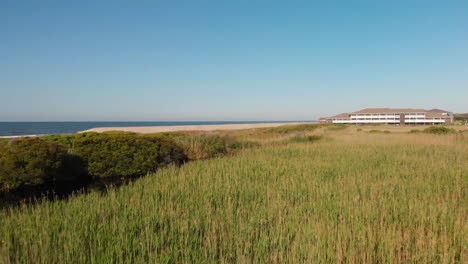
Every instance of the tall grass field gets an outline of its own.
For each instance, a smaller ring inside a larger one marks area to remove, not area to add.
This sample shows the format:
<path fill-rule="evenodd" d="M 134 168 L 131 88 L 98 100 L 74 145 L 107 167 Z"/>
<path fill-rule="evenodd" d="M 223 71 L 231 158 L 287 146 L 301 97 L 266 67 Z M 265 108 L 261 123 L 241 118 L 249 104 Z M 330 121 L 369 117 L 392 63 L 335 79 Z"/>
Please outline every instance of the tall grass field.
<path fill-rule="evenodd" d="M 189 163 L 162 169 L 119 188 L 110 188 L 104 193 L 77 194 L 65 200 L 49 201 L 3 209 L 0 213 L 0 263 L 274 263 L 468 263 L 468 134 L 460 132 L 443 135 L 412 133 L 398 130 L 385 133 L 373 133 L 353 127 L 330 129 L 324 127 L 298 135 L 271 135 L 267 133 L 231 132 L 235 136 L 255 142 L 261 146 L 240 150 L 232 155 Z M 297 136 L 307 136 L 307 140 L 297 140 Z"/>

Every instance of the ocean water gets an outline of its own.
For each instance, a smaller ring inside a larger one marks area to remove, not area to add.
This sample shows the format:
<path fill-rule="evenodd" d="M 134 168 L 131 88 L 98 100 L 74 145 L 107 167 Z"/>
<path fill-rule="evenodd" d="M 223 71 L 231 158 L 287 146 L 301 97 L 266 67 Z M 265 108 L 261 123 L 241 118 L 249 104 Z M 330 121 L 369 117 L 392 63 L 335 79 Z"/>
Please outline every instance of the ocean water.
<path fill-rule="evenodd" d="M 99 127 L 124 127 L 147 126 L 164 126 L 187 125 L 203 125 L 236 124 L 250 124 L 261 123 L 292 122 L 296 121 L 187 121 L 177 122 L 172 122 L 0 122 L 0 137 L 36 136 L 55 134 L 68 134 Z"/>

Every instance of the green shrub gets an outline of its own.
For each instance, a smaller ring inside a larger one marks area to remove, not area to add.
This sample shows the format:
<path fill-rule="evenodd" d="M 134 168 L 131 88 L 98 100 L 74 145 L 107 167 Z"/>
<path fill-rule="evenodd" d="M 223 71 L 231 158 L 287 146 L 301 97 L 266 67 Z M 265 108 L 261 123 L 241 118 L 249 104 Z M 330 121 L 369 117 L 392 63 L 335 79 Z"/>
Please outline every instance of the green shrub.
<path fill-rule="evenodd" d="M 38 138 L 20 138 L 9 141 L 7 144 L 0 144 L 0 186 L 7 190 L 25 186 L 33 186 L 51 183 L 60 178 L 60 173 L 65 172 L 62 166 L 63 162 L 67 155 L 65 148 L 53 142 L 47 142 Z"/>
<path fill-rule="evenodd" d="M 229 149 L 237 150 L 241 149 L 254 148 L 260 147 L 262 145 L 259 143 L 254 141 L 240 140 L 241 141 L 236 141 L 230 144 L 229 145 Z"/>
<path fill-rule="evenodd" d="M 297 132 L 307 132 L 312 131 L 318 128 L 320 126 L 316 124 L 300 124 L 298 125 L 288 125 L 276 127 L 269 128 L 265 131 L 269 132 L 281 134 L 285 134 Z"/>
<path fill-rule="evenodd" d="M 314 142 L 322 139 L 323 137 L 319 135 L 313 135 L 309 136 L 297 136 L 290 138 L 290 140 L 291 142 L 302 143 Z"/>
<path fill-rule="evenodd" d="M 146 137 L 123 133 L 104 133 L 79 137 L 72 142 L 73 146 L 72 153 L 77 155 L 85 161 L 90 175 L 95 178 L 118 177 L 132 177 L 141 176 L 154 171 L 163 166 L 170 164 L 179 164 L 185 160 L 185 156 L 181 148 L 175 145 L 173 141 L 167 138 Z"/>
<path fill-rule="evenodd" d="M 441 126 L 432 126 L 423 130 L 424 133 L 427 133 L 441 135 L 453 133 L 454 133 L 457 131 L 454 129 Z"/>
<path fill-rule="evenodd" d="M 418 129 L 413 129 L 408 132 L 410 133 L 421 133 L 422 131 Z"/>
<path fill-rule="evenodd" d="M 200 143 L 202 147 L 202 149 L 206 154 L 206 158 L 216 157 L 217 156 L 222 155 L 227 153 L 227 151 L 225 143 L 223 138 L 218 136 L 202 136 L 200 139 Z"/>
<path fill-rule="evenodd" d="M 387 130 L 384 130 L 383 133 L 386 134 L 390 134 L 391 132 Z"/>
<path fill-rule="evenodd" d="M 200 135 L 178 134 L 180 133 L 172 135 L 167 133 L 165 136 L 173 139 L 183 150 L 185 154 L 189 160 L 193 160 L 206 159 L 221 156 L 226 154 L 227 150 L 225 141 L 221 136 Z"/>
<path fill-rule="evenodd" d="M 363 130 L 360 128 L 357 129 L 358 133 L 359 132 Z"/>
<path fill-rule="evenodd" d="M 73 149 L 74 143 L 77 139 L 88 138 L 90 138 L 98 135 L 98 133 L 96 132 L 88 132 L 86 133 L 81 133 L 62 135 L 49 135 L 41 137 L 43 140 L 55 142 L 65 147 L 69 150 Z"/>

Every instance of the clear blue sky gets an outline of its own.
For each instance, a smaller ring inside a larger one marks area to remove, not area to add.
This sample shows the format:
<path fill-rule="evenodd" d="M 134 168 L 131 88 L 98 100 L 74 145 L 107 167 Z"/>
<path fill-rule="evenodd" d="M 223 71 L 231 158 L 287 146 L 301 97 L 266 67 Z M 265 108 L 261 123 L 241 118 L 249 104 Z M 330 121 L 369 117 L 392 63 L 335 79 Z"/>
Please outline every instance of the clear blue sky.
<path fill-rule="evenodd" d="M 389 107 L 442 108 L 458 112 L 468 112 L 468 1 L 410 1 L 243 1 L 41 1 L 1 0 L 0 8 L 0 121 L 131 120 L 312 120 L 318 117 L 370 107 Z"/>

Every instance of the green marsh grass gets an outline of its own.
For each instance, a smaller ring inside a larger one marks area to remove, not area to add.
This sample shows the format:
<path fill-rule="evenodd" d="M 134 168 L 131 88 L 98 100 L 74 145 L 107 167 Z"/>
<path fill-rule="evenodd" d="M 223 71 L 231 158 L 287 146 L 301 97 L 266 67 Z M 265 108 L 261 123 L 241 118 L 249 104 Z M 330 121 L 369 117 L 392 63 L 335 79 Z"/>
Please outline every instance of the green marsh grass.
<path fill-rule="evenodd" d="M 324 137 L 320 135 L 310 135 L 308 136 L 295 136 L 290 138 L 290 141 L 293 142 L 300 143 L 315 142 L 320 140 Z"/>
<path fill-rule="evenodd" d="M 269 145 L 240 152 L 233 156 L 192 162 L 183 166 L 164 169 L 120 188 L 110 189 L 105 194 L 95 193 L 73 197 L 68 200 L 44 203 L 3 210 L 0 214 L 0 263 L 99 263 L 103 262 L 138 263 L 218 263 L 222 262 L 298 263 L 467 263 L 468 179 L 468 141 L 451 135 L 438 136 L 427 134 L 367 134 L 335 131 L 329 140 L 320 140 L 313 144 L 287 143 L 280 145 Z"/>

